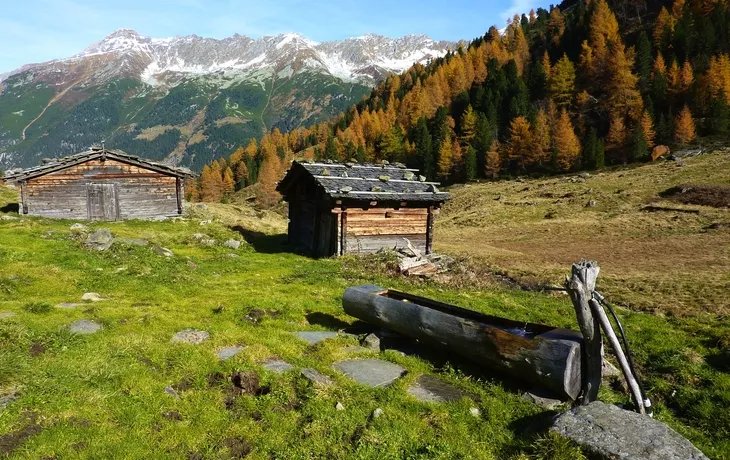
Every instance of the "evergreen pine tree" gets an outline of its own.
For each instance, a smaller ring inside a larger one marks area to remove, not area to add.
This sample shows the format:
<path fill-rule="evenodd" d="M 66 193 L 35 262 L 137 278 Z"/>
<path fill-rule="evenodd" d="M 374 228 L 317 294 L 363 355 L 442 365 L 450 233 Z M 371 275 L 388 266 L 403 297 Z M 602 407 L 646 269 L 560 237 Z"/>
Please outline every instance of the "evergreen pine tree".
<path fill-rule="evenodd" d="M 634 128 L 629 151 L 629 161 L 644 161 L 648 158 L 649 149 L 643 127 L 641 123 L 637 123 Z"/>
<path fill-rule="evenodd" d="M 473 146 L 469 146 L 466 153 L 465 160 L 465 175 L 466 181 L 472 181 L 476 178 L 477 174 L 477 155 L 476 150 Z"/>
<path fill-rule="evenodd" d="M 717 96 L 713 97 L 710 106 L 710 128 L 713 134 L 720 135 L 726 135 L 730 127 L 730 106 L 729 106 L 723 90 L 719 90 Z"/>
<path fill-rule="evenodd" d="M 419 117 L 419 119 L 412 133 L 412 138 L 415 148 L 415 156 L 418 166 L 427 178 L 432 179 L 435 177 L 433 153 L 432 142 L 432 138 L 429 132 L 427 122 L 425 116 Z"/>
<path fill-rule="evenodd" d="M 582 164 L 583 168 L 590 169 L 592 170 L 597 168 L 596 161 L 596 152 L 598 145 L 599 140 L 597 134 L 595 127 L 591 127 L 588 137 L 583 147 L 582 154 Z"/>
<path fill-rule="evenodd" d="M 331 133 L 327 139 L 324 154 L 324 159 L 329 160 L 336 160 L 338 157 L 338 152 L 333 135 Z"/>
<path fill-rule="evenodd" d="M 597 169 L 602 169 L 605 165 L 605 149 L 603 140 L 599 139 L 596 145 L 595 154 L 595 164 Z"/>
<path fill-rule="evenodd" d="M 486 164 L 487 154 L 489 151 L 493 142 L 492 130 L 488 119 L 482 112 L 477 117 L 476 133 L 473 141 L 473 145 L 476 150 L 477 160 L 477 171 L 480 176 L 486 175 Z"/>
<path fill-rule="evenodd" d="M 652 64 L 651 45 L 646 31 L 641 31 L 636 47 L 636 55 L 635 59 L 636 67 L 636 72 L 639 78 L 639 87 L 642 93 L 643 94 L 647 94 L 651 87 L 651 76 Z"/>

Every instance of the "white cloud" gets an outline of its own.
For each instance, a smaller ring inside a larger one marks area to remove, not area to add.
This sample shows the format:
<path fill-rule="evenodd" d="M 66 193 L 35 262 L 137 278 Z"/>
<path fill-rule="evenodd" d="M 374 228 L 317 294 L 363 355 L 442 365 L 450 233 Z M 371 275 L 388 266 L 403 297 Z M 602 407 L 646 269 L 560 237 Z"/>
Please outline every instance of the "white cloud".
<path fill-rule="evenodd" d="M 504 24 L 511 20 L 516 13 L 520 15 L 529 13 L 530 9 L 537 6 L 538 1 L 532 0 L 512 0 L 511 6 L 505 10 L 504 10 L 499 14 L 502 19 Z"/>

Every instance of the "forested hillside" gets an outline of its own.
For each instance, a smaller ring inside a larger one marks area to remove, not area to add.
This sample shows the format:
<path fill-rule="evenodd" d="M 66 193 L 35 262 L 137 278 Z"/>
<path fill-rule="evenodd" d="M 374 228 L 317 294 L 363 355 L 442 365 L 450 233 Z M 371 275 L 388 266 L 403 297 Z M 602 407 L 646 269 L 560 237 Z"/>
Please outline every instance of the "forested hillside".
<path fill-rule="evenodd" d="M 331 122 L 285 134 L 275 131 L 258 143 L 237 150 L 227 163 L 211 165 L 202 175 L 200 191 L 203 199 L 214 200 L 221 198 L 220 176 L 230 167 L 231 182 L 244 186 L 259 181 L 262 195 L 270 192 L 294 153 L 319 159 L 402 162 L 423 170 L 428 178 L 450 183 L 510 174 L 561 172 L 650 159 L 652 146 L 663 144 L 678 147 L 702 141 L 725 140 L 730 120 L 729 4 L 722 1 L 678 0 L 671 2 L 581 0 L 515 17 L 502 34 L 493 26 L 486 35 L 425 66 L 417 64 L 401 75 L 390 77 L 371 92 L 370 96 Z"/>

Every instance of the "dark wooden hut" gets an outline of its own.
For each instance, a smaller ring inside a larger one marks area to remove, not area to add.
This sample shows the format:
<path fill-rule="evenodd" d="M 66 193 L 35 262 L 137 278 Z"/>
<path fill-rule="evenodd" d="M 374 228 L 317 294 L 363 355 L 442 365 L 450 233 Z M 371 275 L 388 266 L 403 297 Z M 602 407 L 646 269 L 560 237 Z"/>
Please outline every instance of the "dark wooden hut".
<path fill-rule="evenodd" d="M 409 169 L 402 165 L 374 164 L 294 162 L 276 188 L 289 204 L 289 221 L 288 234 L 290 243 L 300 247 L 314 257 L 325 257 L 350 253 L 366 253 L 375 252 L 382 248 L 406 247 L 406 238 L 417 248 L 426 253 L 432 252 L 434 219 L 442 203 L 449 199 L 449 194 L 438 190 L 438 183 L 426 181 L 415 169 Z"/>
<path fill-rule="evenodd" d="M 189 170 L 169 166 L 139 158 L 120 151 L 94 147 L 90 150 L 59 159 L 48 160 L 42 165 L 24 170 L 12 171 L 2 179 L 7 182 L 17 184 L 20 194 L 20 212 L 24 214 L 58 218 L 112 221 L 130 219 L 157 219 L 177 216 L 183 213 L 184 187 L 185 179 L 194 175 Z"/>

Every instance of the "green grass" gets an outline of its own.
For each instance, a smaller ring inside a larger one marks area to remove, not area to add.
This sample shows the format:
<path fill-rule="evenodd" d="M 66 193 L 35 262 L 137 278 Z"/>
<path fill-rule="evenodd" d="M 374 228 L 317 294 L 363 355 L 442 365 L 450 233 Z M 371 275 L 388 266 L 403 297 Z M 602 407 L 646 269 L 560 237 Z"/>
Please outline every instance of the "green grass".
<path fill-rule="evenodd" d="M 419 281 L 393 276 L 388 262 L 377 258 L 313 260 L 281 250 L 280 223 L 273 214 L 219 205 L 207 210 L 227 223 L 235 222 L 261 234 L 258 240 L 234 252 L 224 248 L 200 246 L 191 235 L 203 232 L 220 240 L 239 236 L 219 222 L 200 226 L 204 210 L 196 209 L 197 218 L 177 221 L 92 224 L 110 229 L 118 237 L 142 238 L 175 252 L 173 259 L 159 256 L 148 247 L 118 245 L 104 253 L 87 251 L 69 229 L 72 222 L 30 218 L 0 221 L 0 312 L 16 313 L 12 318 L 0 319 L 0 395 L 20 390 L 20 398 L 0 412 L 0 433 L 17 441 L 11 458 L 227 458 L 250 449 L 249 458 L 576 458 L 576 447 L 559 438 L 529 431 L 546 413 L 519 396 L 527 388 L 497 375 L 480 372 L 452 356 L 444 363 L 386 351 L 381 357 L 403 365 L 409 374 L 390 388 L 364 389 L 330 368 L 333 363 L 351 355 L 342 349 L 357 342 L 343 337 L 310 348 L 290 333 L 300 330 L 335 330 L 355 320 L 342 312 L 341 297 L 346 287 L 367 282 L 411 292 L 484 312 L 521 320 L 576 328 L 571 302 L 564 297 L 507 289 L 493 284 Z M 642 374 L 656 406 L 656 414 L 714 458 L 730 456 L 730 378 L 725 367 L 730 336 L 727 319 L 711 321 L 705 317 L 665 318 L 626 310 L 621 312 Z M 406 393 L 406 387 L 423 373 L 435 374 L 475 396 L 456 403 L 420 404 Z M 244 395 L 227 402 L 227 382 L 217 382 L 214 375 L 256 370 L 269 393 L 260 396 Z M 335 386 L 313 389 L 294 370 L 280 376 L 266 372 L 259 364 L 275 355 L 300 368 L 312 367 L 334 378 Z M 199 345 L 170 344 L 171 335 L 185 328 L 207 329 L 212 339 Z M 81 318 L 92 319 L 104 326 L 96 335 L 80 336 L 67 333 L 67 325 Z M 79 301 L 84 292 L 96 292 L 108 300 L 71 309 L 28 307 Z M 231 360 L 220 362 L 214 354 L 219 347 L 242 344 L 246 349 Z M 608 402 L 628 402 L 627 395 L 603 387 L 600 397 Z M 255 324 L 244 318 L 253 308 L 271 313 Z M 16 199 L 16 191 L 0 188 L 0 207 Z M 180 400 L 164 393 L 168 384 L 178 389 Z M 385 415 L 371 421 L 370 414 L 379 406 Z M 470 407 L 480 408 L 480 418 L 471 416 Z M 338 401 L 346 410 L 334 410 Z"/>

